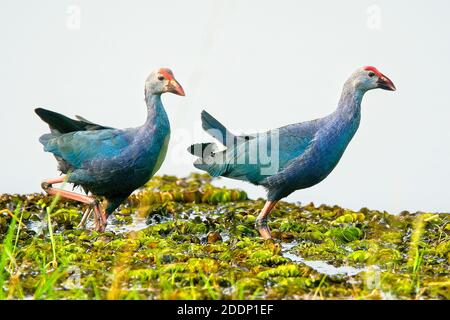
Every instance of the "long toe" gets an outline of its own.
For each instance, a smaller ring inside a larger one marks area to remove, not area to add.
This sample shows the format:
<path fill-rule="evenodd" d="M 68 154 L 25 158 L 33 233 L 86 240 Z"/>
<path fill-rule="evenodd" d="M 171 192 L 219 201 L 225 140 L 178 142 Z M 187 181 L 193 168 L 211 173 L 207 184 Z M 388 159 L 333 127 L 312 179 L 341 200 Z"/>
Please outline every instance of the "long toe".
<path fill-rule="evenodd" d="M 260 234 L 263 239 L 271 239 L 272 237 L 270 230 L 268 227 L 261 227 L 263 228 L 258 228 L 258 230 Z"/>
<path fill-rule="evenodd" d="M 80 222 L 77 227 L 77 228 L 81 229 L 82 228 L 84 229 L 86 225 L 86 223 L 93 210 L 91 209 L 93 208 L 88 207 L 85 211 Z"/>
<path fill-rule="evenodd" d="M 98 232 L 103 232 L 101 233 L 105 232 L 106 228 L 107 223 L 106 225 L 106 223 L 99 222 L 95 229 Z"/>
<path fill-rule="evenodd" d="M 257 219 L 255 223 L 255 226 L 258 231 L 263 239 L 271 239 L 272 237 L 270 230 L 267 224 L 267 219 Z"/>

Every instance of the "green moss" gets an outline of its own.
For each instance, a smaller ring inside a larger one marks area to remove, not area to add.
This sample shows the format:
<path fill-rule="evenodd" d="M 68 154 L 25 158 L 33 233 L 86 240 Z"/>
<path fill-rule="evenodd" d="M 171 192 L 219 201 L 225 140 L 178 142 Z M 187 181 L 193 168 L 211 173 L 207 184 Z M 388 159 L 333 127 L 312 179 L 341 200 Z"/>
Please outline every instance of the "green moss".
<path fill-rule="evenodd" d="M 357 240 L 361 239 L 364 235 L 363 231 L 360 229 L 356 227 L 352 226 L 348 227 L 340 228 L 332 228 L 325 234 L 328 235 L 337 242 L 340 243 L 348 243 Z"/>
<path fill-rule="evenodd" d="M 48 235 L 44 210 L 50 205 L 52 198 L 41 194 L 25 195 L 0 195 L 0 252 L 6 252 L 0 297 L 51 299 L 297 299 L 303 298 L 364 299 L 400 298 L 405 299 L 449 299 L 450 229 L 450 214 L 406 213 L 394 215 L 365 208 L 355 212 L 334 206 L 308 204 L 304 206 L 280 201 L 270 216 L 269 224 L 275 239 L 270 241 L 261 240 L 254 226 L 256 217 L 264 204 L 264 199 L 248 200 L 244 191 L 214 187 L 209 176 L 195 174 L 183 179 L 169 176 L 155 177 L 143 188 L 129 198 L 110 219 L 109 231 L 102 234 L 89 230 L 77 230 L 84 207 L 78 203 L 67 201 L 59 202 L 51 214 L 58 267 L 48 263 L 53 260 L 52 246 Z M 313 268 L 301 262 L 305 261 L 327 263 L 329 267 L 352 266 L 359 269 L 350 275 L 329 273 L 326 268 Z M 19 230 L 7 210 L 14 211 L 21 201 L 23 227 Z M 8 228 L 13 232 L 7 241 Z"/>

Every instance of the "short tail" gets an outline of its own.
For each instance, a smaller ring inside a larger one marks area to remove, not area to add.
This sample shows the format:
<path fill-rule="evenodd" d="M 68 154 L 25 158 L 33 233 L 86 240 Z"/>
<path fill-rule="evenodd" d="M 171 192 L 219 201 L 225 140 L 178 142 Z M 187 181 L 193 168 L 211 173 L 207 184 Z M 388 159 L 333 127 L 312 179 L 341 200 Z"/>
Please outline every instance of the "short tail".
<path fill-rule="evenodd" d="M 190 146 L 187 151 L 199 158 L 194 163 L 194 167 L 207 172 L 212 176 L 221 176 L 227 171 L 226 158 L 226 151 L 219 151 L 218 145 L 215 143 L 198 143 Z M 233 134 L 215 118 L 206 111 L 202 111 L 201 115 L 202 125 L 203 129 L 220 143 L 224 146 L 228 148 L 235 144 L 238 137 Z"/>
<path fill-rule="evenodd" d="M 187 150 L 191 153 L 191 154 L 196 156 L 202 158 L 209 156 L 214 153 L 218 151 L 217 145 L 214 143 L 199 143 L 191 145 Z"/>
<path fill-rule="evenodd" d="M 223 145 L 226 146 L 228 142 L 233 142 L 236 136 L 232 133 L 216 119 L 214 117 L 204 110 L 203 110 L 201 114 L 202 126 L 205 131 L 217 140 Z"/>
<path fill-rule="evenodd" d="M 75 120 L 69 118 L 61 114 L 48 110 L 41 108 L 36 108 L 35 111 L 38 116 L 45 122 L 49 125 L 51 129 L 60 133 L 66 133 L 81 130 L 83 130 L 83 128 L 79 122 Z"/>
<path fill-rule="evenodd" d="M 187 151 L 199 158 L 194 162 L 194 167 L 201 170 L 208 172 L 212 176 L 219 176 L 223 174 L 226 168 L 224 161 L 225 154 L 223 151 L 219 151 L 217 145 L 214 143 L 200 143 L 191 145 Z"/>
<path fill-rule="evenodd" d="M 36 108 L 35 112 L 42 120 L 48 124 L 52 132 L 55 132 L 63 134 L 78 131 L 95 130 L 110 129 L 112 128 L 93 123 L 79 116 L 76 116 L 78 120 L 75 120 L 56 112 L 41 108 Z"/>

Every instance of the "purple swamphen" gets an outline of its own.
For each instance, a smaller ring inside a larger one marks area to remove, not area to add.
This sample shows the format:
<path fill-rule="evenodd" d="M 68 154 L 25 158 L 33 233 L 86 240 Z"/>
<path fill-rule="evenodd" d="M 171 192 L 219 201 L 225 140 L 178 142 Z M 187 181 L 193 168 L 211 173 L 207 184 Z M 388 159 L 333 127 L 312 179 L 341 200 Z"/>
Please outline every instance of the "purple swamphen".
<path fill-rule="evenodd" d="M 90 205 L 79 224 L 83 227 L 93 208 L 95 227 L 97 231 L 105 231 L 108 217 L 133 191 L 142 186 L 153 176 L 160 167 L 166 155 L 170 134 L 170 124 L 161 100 L 161 94 L 168 92 L 184 96 L 184 91 L 180 85 L 175 79 L 171 70 L 166 68 L 161 68 L 151 73 L 145 83 L 145 99 L 147 106 L 147 120 L 142 126 L 134 128 L 120 129 L 111 128 L 93 123 L 79 116 L 74 120 L 58 113 L 40 108 L 35 110 L 39 117 L 49 125 L 51 133 L 42 135 L 39 140 L 43 145 L 45 151 L 53 153 L 57 160 L 59 171 L 68 175 L 46 180 L 42 183 L 42 187 L 49 195 L 56 195 Z M 65 181 L 82 187 L 84 191 L 92 195 L 84 195 L 60 189 L 53 188 L 52 184 L 61 183 Z M 93 196 L 103 196 L 107 201 L 106 209 L 102 208 L 101 203 Z"/>
<path fill-rule="evenodd" d="M 326 178 L 338 163 L 346 148 L 359 126 L 361 113 L 360 108 L 363 95 L 369 90 L 379 88 L 392 91 L 397 90 L 391 80 L 373 67 L 369 66 L 357 69 L 345 83 L 337 109 L 327 117 L 286 126 L 261 134 L 238 136 L 232 134 L 218 121 L 205 111 L 202 112 L 202 125 L 204 129 L 223 145 L 226 149 L 220 151 L 215 143 L 202 143 L 193 145 L 187 150 L 199 158 L 194 163 L 195 167 L 205 171 L 214 176 L 222 176 L 245 181 L 265 187 L 267 191 L 267 201 L 256 221 L 255 225 L 262 237 L 266 239 L 271 238 L 270 230 L 267 224 L 267 216 L 279 200 L 300 189 L 311 187 Z M 267 163 L 263 161 L 260 152 L 261 147 L 267 149 L 271 156 L 271 161 L 276 163 L 275 170 L 267 170 Z"/>

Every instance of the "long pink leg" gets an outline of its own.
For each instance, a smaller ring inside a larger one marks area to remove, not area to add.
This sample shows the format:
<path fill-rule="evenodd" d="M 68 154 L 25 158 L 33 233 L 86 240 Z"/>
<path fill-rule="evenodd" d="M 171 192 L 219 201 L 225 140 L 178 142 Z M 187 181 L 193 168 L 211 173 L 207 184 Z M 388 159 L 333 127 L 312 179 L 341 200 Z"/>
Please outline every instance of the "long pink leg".
<path fill-rule="evenodd" d="M 94 209 L 89 206 L 85 211 L 79 224 L 78 224 L 77 228 L 85 228 L 85 227 L 87 220 L 91 215 Z M 91 195 L 91 193 L 87 194 L 90 195 Z"/>
<path fill-rule="evenodd" d="M 91 207 L 88 207 L 85 211 L 80 222 L 77 227 L 80 228 L 84 228 L 86 224 L 87 219 L 88 219 L 91 214 L 93 210 Z"/>
<path fill-rule="evenodd" d="M 41 187 L 45 190 L 50 187 L 52 186 L 52 184 L 62 183 L 65 181 L 66 177 L 66 175 L 62 175 L 62 176 L 56 178 L 52 178 L 44 180 L 41 184 Z"/>
<path fill-rule="evenodd" d="M 106 229 L 106 214 L 104 213 L 98 200 L 92 197 L 68 191 L 62 189 L 52 188 L 52 184 L 64 182 L 66 176 L 62 176 L 57 178 L 45 180 L 41 185 L 44 190 L 50 195 L 59 195 L 60 197 L 88 204 L 88 205 L 93 206 L 95 215 L 94 214 L 94 219 L 97 231 L 102 232 Z"/>
<path fill-rule="evenodd" d="M 255 224 L 255 226 L 258 230 L 262 238 L 266 239 L 270 239 L 272 238 L 270 230 L 267 224 L 267 217 L 268 215 L 275 206 L 277 202 L 278 201 L 267 201 L 264 206 L 257 218 Z"/>

